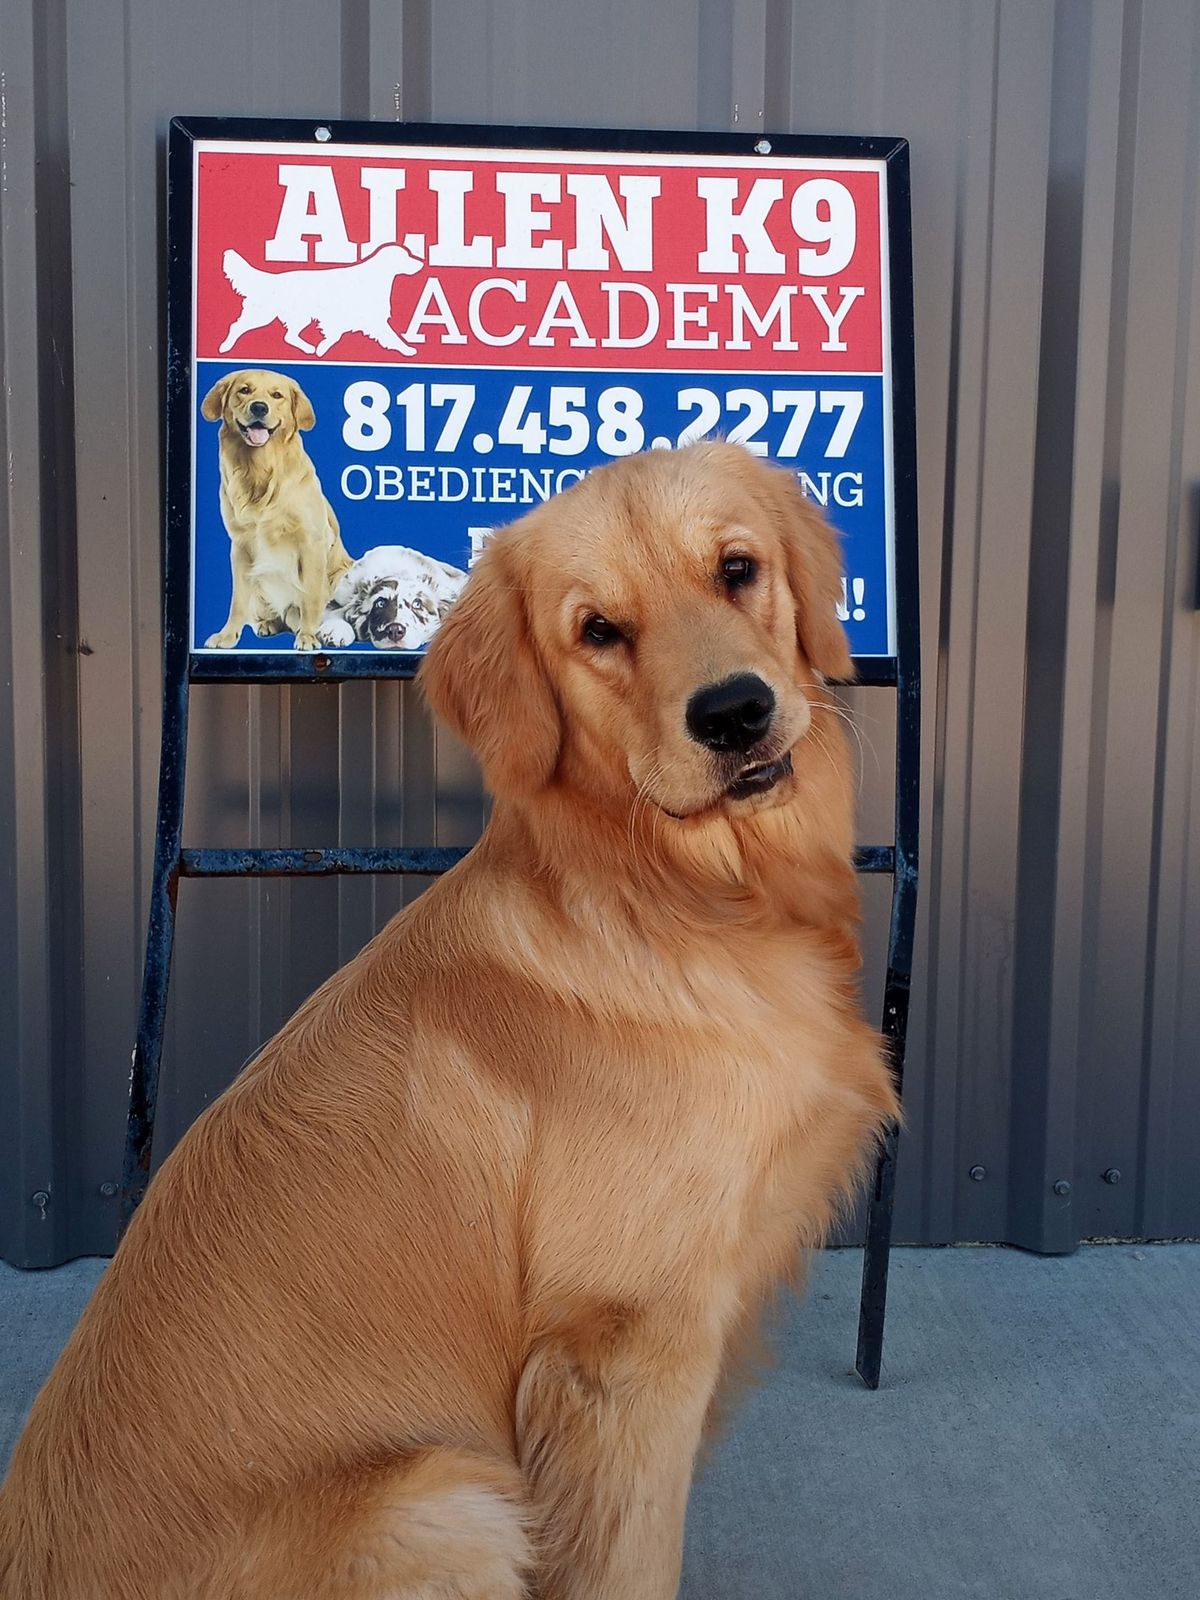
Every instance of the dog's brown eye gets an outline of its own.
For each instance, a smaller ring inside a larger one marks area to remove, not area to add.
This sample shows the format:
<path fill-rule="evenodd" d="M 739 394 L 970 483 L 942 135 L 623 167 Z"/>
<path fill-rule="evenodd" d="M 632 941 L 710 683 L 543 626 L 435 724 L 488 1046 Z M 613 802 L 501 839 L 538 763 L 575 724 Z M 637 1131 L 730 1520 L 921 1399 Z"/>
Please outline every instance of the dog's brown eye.
<path fill-rule="evenodd" d="M 619 628 L 602 616 L 592 615 L 585 620 L 582 630 L 582 638 L 586 643 L 596 646 L 606 646 L 620 641 L 623 636 Z"/>
<path fill-rule="evenodd" d="M 271 391 L 271 398 L 277 399 L 281 399 L 282 397 L 281 393 L 277 391 Z"/>
<path fill-rule="evenodd" d="M 723 561 L 721 570 L 723 582 L 730 588 L 742 587 L 752 582 L 756 574 L 756 565 L 750 558 L 742 556 L 730 556 Z"/>
<path fill-rule="evenodd" d="M 248 385 L 240 387 L 237 392 L 240 395 L 248 394 L 252 391 Z"/>

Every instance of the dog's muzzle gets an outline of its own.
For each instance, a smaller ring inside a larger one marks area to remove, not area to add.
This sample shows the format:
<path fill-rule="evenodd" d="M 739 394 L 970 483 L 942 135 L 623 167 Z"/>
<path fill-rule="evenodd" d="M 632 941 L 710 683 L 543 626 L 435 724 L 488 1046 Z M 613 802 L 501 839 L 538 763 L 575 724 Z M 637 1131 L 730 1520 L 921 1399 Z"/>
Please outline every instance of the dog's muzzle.
<path fill-rule="evenodd" d="M 726 790 L 726 795 L 733 799 L 747 798 L 768 792 L 784 777 L 790 775 L 793 770 L 792 756 L 790 751 L 775 761 L 752 764 L 743 769 Z"/>
<path fill-rule="evenodd" d="M 261 447 L 267 443 L 278 428 L 279 424 L 269 428 L 264 421 L 255 419 L 248 423 L 244 423 L 238 420 L 237 425 L 244 440 L 253 447 Z"/>

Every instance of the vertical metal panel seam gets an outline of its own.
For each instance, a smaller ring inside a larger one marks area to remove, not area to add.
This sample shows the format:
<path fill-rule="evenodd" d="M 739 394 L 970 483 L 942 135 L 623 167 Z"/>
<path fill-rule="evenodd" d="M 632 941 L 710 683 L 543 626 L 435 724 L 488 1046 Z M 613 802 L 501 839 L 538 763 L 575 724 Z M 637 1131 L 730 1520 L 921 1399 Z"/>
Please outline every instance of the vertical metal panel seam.
<path fill-rule="evenodd" d="M 1081 313 L 1069 316 L 1072 297 L 1078 307 L 1082 290 L 1083 184 L 1076 201 L 1069 177 L 1086 150 L 1089 104 L 1085 86 L 1094 54 L 1091 7 L 1076 0 L 1058 0 L 1055 10 L 1051 88 L 1051 156 L 1044 198 L 1043 255 L 1038 373 L 1035 388 L 1036 437 L 1033 464 L 1033 537 L 1027 574 L 1026 641 L 1027 672 L 1018 805 L 1018 871 L 1016 889 L 1014 982 L 1021 1002 L 1014 1008 L 1009 1114 L 1013 1135 L 1006 1196 L 1007 1238 L 1032 1248 L 1073 1247 L 1075 1238 L 1060 1235 L 1070 1209 L 1058 1205 L 1050 1218 L 1041 1202 L 1050 1142 L 1055 1141 L 1060 1173 L 1073 1171 L 1073 1160 L 1063 1165 L 1063 1127 L 1048 1118 L 1050 1088 L 1062 1079 L 1045 1046 L 1054 971 L 1045 954 L 1054 937 L 1053 863 L 1057 847 L 1051 780 L 1061 759 L 1067 578 L 1071 559 L 1070 542 L 1055 531 L 1069 527 L 1075 456 Z M 1060 620 L 1054 601 L 1060 579 L 1064 602 Z M 1060 1238 L 1050 1240 L 1046 1222 L 1059 1222 Z"/>
<path fill-rule="evenodd" d="M 1136 85 L 1138 112 L 1128 157 L 1128 226 L 1121 231 L 1126 248 L 1123 360 L 1120 393 L 1120 444 L 1115 463 L 1119 493 L 1113 516 L 1100 625 L 1105 634 L 1104 761 L 1097 778 L 1103 796 L 1098 818 L 1101 879 L 1097 902 L 1092 1092 L 1081 1103 L 1084 1150 L 1090 1163 L 1131 1168 L 1137 1161 L 1152 928 L 1152 834 L 1147 822 L 1157 802 L 1158 710 L 1165 656 L 1162 634 L 1163 591 L 1169 568 L 1169 442 L 1173 424 L 1170 372 L 1178 357 L 1173 317 L 1178 307 L 1182 222 L 1178 194 L 1186 169 L 1177 110 L 1189 100 L 1188 53 L 1180 50 L 1176 12 L 1166 5 L 1130 7 L 1137 32 Z M 1106 1236 L 1136 1231 L 1137 1186 L 1128 1179 L 1122 1186 L 1090 1188 L 1083 1231 Z"/>
<path fill-rule="evenodd" d="M 1064 533 L 1067 541 L 1061 692 L 1053 828 L 1054 878 L 1045 1042 L 1041 1068 L 1048 1125 L 1044 1159 L 1058 1159 L 1057 1176 L 1074 1175 L 1077 1161 L 1076 1105 L 1083 1064 L 1081 1014 L 1086 989 L 1082 957 L 1089 880 L 1097 868 L 1085 818 L 1093 761 L 1091 704 L 1095 667 L 1096 605 L 1104 449 L 1103 434 L 1112 382 L 1108 329 L 1111 310 L 1118 207 L 1116 166 L 1118 135 L 1126 107 L 1120 92 L 1124 69 L 1123 0 L 1093 6 L 1089 0 L 1090 46 L 1087 74 L 1079 249 L 1074 407 L 1071 419 L 1070 500 Z M 1015 1229 L 1012 1238 L 1033 1248 L 1069 1248 L 1079 1236 L 1073 1217 L 1050 1192 L 1050 1171 L 1044 1171 L 1041 1194 L 1014 1195 L 1014 1204 L 1027 1212 L 1027 1233 Z"/>
<path fill-rule="evenodd" d="M 55 1115 L 50 986 L 50 929 L 48 925 L 47 724 L 42 682 L 45 633 L 41 585 L 46 527 L 38 443 L 42 399 L 38 359 L 40 288 L 34 223 L 39 159 L 34 101 L 37 69 L 32 6 L 10 0 L 5 9 L 6 62 L 0 82 L 0 176 L 3 180 L 3 214 L 0 218 L 0 343 L 5 365 L 0 427 L 5 453 L 6 594 L 9 625 L 4 642 L 8 700 L 0 728 L 11 740 L 11 789 L 0 803 L 11 808 L 11 833 L 5 845 L 13 902 L 6 908 L 13 958 L 11 1062 L 17 1112 L 11 1170 L 16 1177 L 6 1196 L 12 1205 L 12 1252 L 25 1264 L 46 1265 L 58 1246 L 57 1176 L 62 1154 Z M 35 1211 L 30 1200 L 33 1193 L 49 1195 L 49 1203 Z M 18 295 L 28 302 L 22 315 L 16 305 Z"/>
<path fill-rule="evenodd" d="M 986 372 L 994 197 L 1000 20 L 999 3 L 992 3 L 989 23 L 982 10 L 963 13 L 969 64 L 962 83 L 964 126 L 970 129 L 974 112 L 987 139 L 986 156 L 986 194 L 972 198 L 970 180 L 973 151 L 969 133 L 963 138 L 960 182 L 958 295 L 955 308 L 958 364 L 951 422 L 952 449 L 955 457 L 954 496 L 945 521 L 948 554 L 943 610 L 938 622 L 943 664 L 939 677 L 939 771 L 936 781 L 943 805 L 935 826 L 931 889 L 940 901 L 930 949 L 931 978 L 936 971 L 932 1038 L 935 1068 L 929 1111 L 948 1130 L 949 1166 L 932 1175 L 931 1199 L 937 1198 L 934 1238 L 954 1238 L 958 1154 L 963 1134 L 960 1071 L 966 1047 L 964 994 L 969 980 L 962 957 L 967 945 L 970 885 L 965 873 L 970 857 L 971 705 L 975 697 L 974 647 L 978 626 L 978 545 L 982 512 L 983 384 Z M 963 338 L 969 288 L 980 312 L 979 326 L 971 329 L 971 345 Z M 978 111 L 971 91 L 981 77 L 987 82 L 985 109 Z M 966 361 L 978 357 L 978 393 Z M 974 474 L 974 484 L 964 481 L 963 464 Z M 965 512 L 971 531 L 963 531 L 960 512 Z M 964 435 L 971 439 L 968 463 Z M 957 647 L 965 658 L 958 669 Z"/>
<path fill-rule="evenodd" d="M 952 212 L 953 257 L 949 303 L 947 307 L 948 332 L 944 470 L 940 488 L 940 577 L 937 609 L 925 608 L 924 618 L 937 617 L 934 639 L 926 619 L 926 649 L 935 651 L 936 671 L 923 671 L 923 682 L 933 685 L 934 694 L 926 696 L 927 719 L 932 725 L 922 747 L 928 754 L 930 781 L 923 784 L 923 793 L 943 795 L 950 687 L 947 657 L 949 652 L 955 563 L 953 538 L 958 489 L 957 417 L 962 379 L 963 294 L 967 171 L 961 136 L 966 127 L 967 87 L 970 76 L 965 64 L 960 74 L 957 121 L 960 137 Z M 926 1132 L 926 1158 L 921 1177 L 921 1236 L 937 1237 L 938 1225 L 934 1188 L 936 1133 L 942 1109 L 937 1091 L 941 1076 L 937 1068 L 944 1054 L 939 1048 L 939 1019 L 944 1002 L 938 957 L 941 949 L 944 899 L 937 889 L 943 881 L 945 846 L 944 809 L 940 803 L 931 807 L 928 840 L 921 843 L 927 888 L 923 898 L 926 907 L 923 980 L 926 1058 L 922 1119 Z M 959 15 L 960 57 L 965 59 L 970 49 L 971 31 Z"/>
<path fill-rule="evenodd" d="M 1181 562 L 1189 553 L 1188 542 L 1180 537 L 1185 498 L 1182 491 L 1184 428 L 1193 333 L 1191 302 L 1195 287 L 1197 208 L 1197 142 L 1200 137 L 1200 64 L 1197 60 L 1197 15 L 1190 6 L 1176 15 L 1181 29 L 1191 22 L 1191 89 L 1182 148 L 1191 153 L 1191 181 L 1183 184 L 1184 225 L 1181 231 L 1179 286 L 1174 318 L 1177 337 L 1169 453 L 1168 548 L 1162 604 L 1163 651 L 1158 686 L 1155 799 L 1152 823 L 1150 916 L 1147 945 L 1137 1175 L 1137 1231 L 1146 1232 L 1146 1215 L 1152 1188 L 1163 1189 L 1168 1175 L 1162 1163 L 1147 1160 L 1154 1136 L 1163 1144 L 1162 1132 L 1170 1118 L 1173 1062 L 1153 1048 L 1165 1009 L 1175 1037 L 1179 1041 L 1179 959 L 1184 926 L 1184 902 L 1179 882 L 1163 865 L 1168 850 L 1184 853 L 1188 808 L 1176 808 L 1173 829 L 1167 829 L 1169 789 L 1176 765 L 1168 741 L 1176 702 L 1188 687 L 1180 683 L 1176 631 L 1180 624 Z M 1185 749 L 1178 764 L 1183 778 L 1190 765 L 1190 752 Z M 1171 942 L 1176 946 L 1169 957 L 1164 951 Z"/>
<path fill-rule="evenodd" d="M 955 1187 L 963 1212 L 956 1233 L 988 1237 L 1004 1232 L 1004 1194 L 1011 1172 L 1011 1103 L 1013 1016 L 1017 1001 L 1013 972 L 1021 761 L 1027 676 L 1026 607 L 1034 509 L 1032 497 L 1046 194 L 1050 144 L 1052 13 L 1037 4 L 1001 8 L 986 272 L 987 298 L 980 415 L 978 519 L 973 594 L 970 737 L 966 797 L 968 811 L 966 881 L 970 884 L 962 1005 L 969 1032 L 960 1036 L 958 1182 Z M 982 1187 L 961 1181 L 977 1150 L 989 1146 L 998 1182 Z M 980 1074 L 969 1065 L 983 1057 L 993 1057 L 992 1072 Z"/>
<path fill-rule="evenodd" d="M 1100 907 L 1106 863 L 1103 849 L 1104 783 L 1109 737 L 1107 713 L 1110 674 L 1123 419 L 1122 397 L 1125 377 L 1130 285 L 1129 241 L 1133 210 L 1133 181 L 1139 113 L 1141 66 L 1141 0 L 1125 0 L 1121 21 L 1111 240 L 1111 265 L 1106 336 L 1106 384 L 1100 448 L 1095 577 L 1092 605 L 1087 721 L 1090 732 L 1084 780 L 1084 805 L 1077 821 L 1084 835 L 1084 862 L 1077 927 L 1080 941 L 1077 1015 L 1074 1028 L 1077 1044 L 1077 1071 L 1081 1077 L 1094 1074 L 1097 1051 L 1096 1001 L 1098 996 Z M 1087 1149 L 1088 1102 L 1082 1095 L 1077 1101 L 1076 1148 Z"/>

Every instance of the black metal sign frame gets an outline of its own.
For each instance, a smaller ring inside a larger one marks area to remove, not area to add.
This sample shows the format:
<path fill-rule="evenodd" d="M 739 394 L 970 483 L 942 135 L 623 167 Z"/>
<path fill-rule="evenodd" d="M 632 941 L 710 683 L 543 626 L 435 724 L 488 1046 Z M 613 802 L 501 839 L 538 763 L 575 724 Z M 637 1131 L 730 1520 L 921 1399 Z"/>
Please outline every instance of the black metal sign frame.
<path fill-rule="evenodd" d="M 132 1072 L 122 1191 L 122 1225 L 142 1198 L 149 1177 L 179 878 L 395 873 L 423 875 L 445 871 L 467 852 L 447 849 L 185 848 L 182 836 L 190 685 L 195 682 L 313 682 L 415 675 L 422 657 L 414 653 L 232 652 L 221 657 L 194 651 L 192 633 L 193 224 L 194 143 L 203 140 L 322 145 L 422 146 L 719 156 L 750 160 L 757 155 L 883 162 L 886 174 L 895 655 L 857 658 L 857 682 L 896 688 L 895 844 L 859 847 L 855 858 L 859 872 L 891 874 L 893 883 L 882 1027 L 897 1085 L 902 1083 L 916 911 L 918 855 L 920 694 L 915 407 L 908 145 L 903 139 L 421 124 L 186 118 L 171 122 L 168 154 L 167 362 L 164 563 L 164 693 L 157 825 L 145 967 Z M 879 1156 L 868 1208 L 856 1367 L 872 1390 L 879 1384 L 893 1210 L 897 1131 L 892 1129 Z"/>

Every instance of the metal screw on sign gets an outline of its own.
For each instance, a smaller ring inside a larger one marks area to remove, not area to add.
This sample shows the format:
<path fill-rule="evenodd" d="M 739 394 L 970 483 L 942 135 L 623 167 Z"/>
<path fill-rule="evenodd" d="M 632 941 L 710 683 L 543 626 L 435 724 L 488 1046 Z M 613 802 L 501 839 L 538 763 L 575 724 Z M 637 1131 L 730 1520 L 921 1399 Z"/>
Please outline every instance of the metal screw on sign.
<path fill-rule="evenodd" d="M 1121 1180 L 1121 1173 L 1119 1169 L 1112 1167 L 1105 1170 L 1102 1176 L 1105 1183 L 1111 1185 L 1117 1185 Z"/>
<path fill-rule="evenodd" d="M 31 1202 L 39 1211 L 41 1220 L 45 1220 L 48 1206 L 50 1202 L 50 1194 L 44 1190 L 37 1190 L 31 1196 Z"/>
<path fill-rule="evenodd" d="M 976 1182 L 980 1182 L 984 1180 L 986 1176 L 986 1168 L 981 1165 L 973 1165 L 969 1171 L 969 1176 L 972 1181 Z"/>
<path fill-rule="evenodd" d="M 108 1181 L 103 1183 L 99 1187 L 99 1192 L 101 1196 L 107 1199 L 115 1196 L 118 1191 L 118 1187 L 115 1182 Z"/>
<path fill-rule="evenodd" d="M 766 139 L 761 139 L 754 146 L 756 153 L 763 155 L 770 154 L 772 147 L 771 142 Z"/>
<path fill-rule="evenodd" d="M 1054 1194 L 1060 1197 L 1066 1197 L 1070 1195 L 1071 1191 L 1071 1186 L 1070 1182 L 1064 1179 L 1058 1179 L 1052 1186 Z"/>
<path fill-rule="evenodd" d="M 328 142 L 332 137 L 330 127 L 323 125 L 319 125 L 314 130 L 314 136 L 318 142 Z"/>

